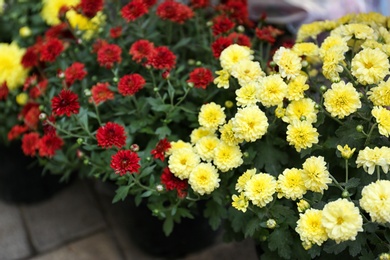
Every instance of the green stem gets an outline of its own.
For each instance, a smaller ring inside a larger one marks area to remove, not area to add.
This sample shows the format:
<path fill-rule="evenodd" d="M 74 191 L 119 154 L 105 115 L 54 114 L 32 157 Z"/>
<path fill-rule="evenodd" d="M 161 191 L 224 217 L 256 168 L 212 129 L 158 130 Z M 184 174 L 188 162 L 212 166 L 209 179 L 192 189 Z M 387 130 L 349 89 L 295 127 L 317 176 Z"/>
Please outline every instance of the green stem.
<path fill-rule="evenodd" d="M 59 127 L 48 120 L 47 119 L 46 123 L 53 127 L 60 132 L 66 135 L 71 137 L 80 138 L 84 139 L 86 137 L 84 136 L 73 134 L 72 133 L 65 130 L 61 128 L 59 128 Z"/>
<path fill-rule="evenodd" d="M 380 180 L 380 166 L 378 165 L 376 165 L 377 179 L 378 180 Z"/>
<path fill-rule="evenodd" d="M 96 115 L 99 125 L 103 125 L 102 124 L 100 117 L 99 111 L 97 106 L 95 102 L 93 102 L 94 107 L 95 109 Z"/>
<path fill-rule="evenodd" d="M 336 187 L 337 187 L 341 190 L 344 191 L 344 189 L 340 183 L 330 174 L 329 175 L 333 181 Z"/>
<path fill-rule="evenodd" d="M 349 178 L 348 175 L 348 170 L 349 172 L 348 165 L 348 159 L 345 159 L 345 164 L 346 172 L 346 176 L 345 183 L 347 183 Z"/>
<path fill-rule="evenodd" d="M 377 123 L 374 123 L 371 128 L 368 134 L 367 133 L 367 138 L 365 142 L 364 146 L 367 146 L 369 142 L 369 140 L 371 136 L 373 131 L 377 125 Z"/>
<path fill-rule="evenodd" d="M 153 189 L 140 183 L 140 182 L 136 177 L 135 179 L 134 174 L 129 174 L 130 177 L 134 183 L 145 190 L 153 192 L 157 192 L 156 189 Z"/>

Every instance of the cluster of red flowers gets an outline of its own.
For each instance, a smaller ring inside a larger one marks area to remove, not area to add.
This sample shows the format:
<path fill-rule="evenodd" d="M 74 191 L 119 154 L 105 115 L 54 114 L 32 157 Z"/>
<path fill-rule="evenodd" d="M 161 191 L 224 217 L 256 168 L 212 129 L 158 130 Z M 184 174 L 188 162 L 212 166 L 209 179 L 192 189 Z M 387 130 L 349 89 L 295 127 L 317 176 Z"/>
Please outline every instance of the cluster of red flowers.
<path fill-rule="evenodd" d="M 161 182 L 165 187 L 167 191 L 174 190 L 178 191 L 177 192 L 177 196 L 180 198 L 185 198 L 187 194 L 188 185 L 188 181 L 186 179 L 182 180 L 178 178 L 172 174 L 168 167 L 166 167 L 163 171 L 161 175 Z"/>
<path fill-rule="evenodd" d="M 98 83 L 91 88 L 92 100 L 94 102 L 97 104 L 99 104 L 107 100 L 113 100 L 114 98 L 114 92 L 109 89 L 109 83 L 105 82 L 107 83 Z"/>
<path fill-rule="evenodd" d="M 144 87 L 145 83 L 146 83 L 144 78 L 139 74 L 136 73 L 125 75 L 119 80 L 118 87 L 118 92 L 124 96 L 131 96 L 138 92 L 138 91 Z"/>
<path fill-rule="evenodd" d="M 68 86 L 71 86 L 77 80 L 81 80 L 87 75 L 87 71 L 85 69 L 85 65 L 82 63 L 78 62 L 74 62 L 73 64 L 66 69 L 64 73 L 65 75 L 65 81 Z"/>
<path fill-rule="evenodd" d="M 189 75 L 189 79 L 186 81 L 189 83 L 193 83 L 195 88 L 201 88 L 206 89 L 207 86 L 213 82 L 213 77 L 212 72 L 210 69 L 204 68 L 195 68 Z"/>
<path fill-rule="evenodd" d="M 121 57 L 122 51 L 121 47 L 115 44 L 109 44 L 104 41 L 99 41 L 100 45 L 97 50 L 97 60 L 100 66 L 110 69 L 114 66 L 115 63 L 120 63 L 122 59 Z"/>
<path fill-rule="evenodd" d="M 103 126 L 99 127 L 96 134 L 96 138 L 99 146 L 105 148 L 110 148 L 114 146 L 120 149 L 121 148 L 125 145 L 126 141 L 126 136 L 124 127 L 116 123 L 112 122 L 108 122 Z"/>
<path fill-rule="evenodd" d="M 97 13 L 103 9 L 103 0 L 81 0 L 79 6 L 81 9 L 81 13 L 82 13 L 87 17 L 91 18 L 95 16 Z"/>
<path fill-rule="evenodd" d="M 38 39 L 36 43 L 32 46 L 27 49 L 22 59 L 22 65 L 27 68 L 38 66 L 40 62 L 54 62 L 59 55 L 64 51 L 65 47 L 61 40 L 53 37 L 49 37 L 44 40 Z"/>
<path fill-rule="evenodd" d="M 69 117 L 73 114 L 77 114 L 79 113 L 80 105 L 78 99 L 78 95 L 72 91 L 66 89 L 62 89 L 60 93 L 56 96 L 52 98 L 51 102 L 52 110 L 53 114 L 59 116 L 65 115 Z"/>
<path fill-rule="evenodd" d="M 130 150 L 119 150 L 116 154 L 112 155 L 111 160 L 110 166 L 115 172 L 115 173 L 120 175 L 121 176 L 125 175 L 127 172 L 132 173 L 138 173 L 140 166 L 139 162 L 140 158 L 137 153 Z"/>
<path fill-rule="evenodd" d="M 171 144 L 170 143 L 167 139 L 168 138 L 165 138 L 161 140 L 157 143 L 156 148 L 152 150 L 151 153 L 155 159 L 159 159 L 162 161 L 166 160 L 165 159 L 165 153 L 171 148 Z"/>
<path fill-rule="evenodd" d="M 191 8 L 184 4 L 171 0 L 166 0 L 160 4 L 157 8 L 156 13 L 161 19 L 165 20 L 169 20 L 173 22 L 181 24 L 188 20 L 194 16 L 194 13 Z"/>

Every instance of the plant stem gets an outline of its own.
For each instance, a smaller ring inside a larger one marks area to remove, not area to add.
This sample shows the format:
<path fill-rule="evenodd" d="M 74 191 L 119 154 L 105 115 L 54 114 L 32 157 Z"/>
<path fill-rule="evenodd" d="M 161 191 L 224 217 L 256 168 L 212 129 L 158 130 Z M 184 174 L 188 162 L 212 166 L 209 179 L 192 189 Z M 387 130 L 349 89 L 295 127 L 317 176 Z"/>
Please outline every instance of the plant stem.
<path fill-rule="evenodd" d="M 377 180 L 380 180 L 380 166 L 378 165 L 376 165 L 377 176 Z"/>
<path fill-rule="evenodd" d="M 370 138 L 375 127 L 376 127 L 377 123 L 374 123 L 371 128 L 368 134 L 367 133 L 367 138 L 365 142 L 364 146 L 367 146 Z"/>
<path fill-rule="evenodd" d="M 348 175 L 348 170 L 349 172 L 348 165 L 348 159 L 345 159 L 345 163 L 346 173 L 345 183 L 347 183 L 349 178 Z"/>

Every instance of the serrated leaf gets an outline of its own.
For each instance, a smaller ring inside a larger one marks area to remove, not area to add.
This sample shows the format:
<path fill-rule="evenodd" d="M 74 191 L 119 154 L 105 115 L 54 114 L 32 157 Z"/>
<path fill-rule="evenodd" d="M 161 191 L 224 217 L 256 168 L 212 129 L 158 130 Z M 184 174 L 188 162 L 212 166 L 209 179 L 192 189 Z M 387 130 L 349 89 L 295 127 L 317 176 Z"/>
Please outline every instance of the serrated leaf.
<path fill-rule="evenodd" d="M 287 153 L 282 150 L 274 146 L 271 141 L 265 141 L 261 140 L 258 144 L 257 149 L 257 154 L 255 158 L 255 164 L 256 168 L 261 169 L 265 169 L 266 172 L 274 175 L 278 175 L 282 171 L 282 167 L 288 162 L 288 157 Z"/>
<path fill-rule="evenodd" d="M 356 127 L 362 123 L 356 120 L 352 121 L 348 121 L 344 122 L 344 124 L 337 129 L 335 133 L 336 135 L 339 139 L 339 143 L 344 145 L 346 144 L 350 146 L 358 149 L 359 148 L 364 144 L 366 136 L 362 133 L 356 131 Z"/>
<path fill-rule="evenodd" d="M 226 215 L 226 210 L 224 207 L 220 207 L 216 202 L 211 200 L 212 201 L 208 201 L 206 205 L 206 209 L 204 211 L 204 216 L 209 219 L 209 222 L 212 228 L 215 230 L 221 225 L 222 220 Z"/>
<path fill-rule="evenodd" d="M 162 126 L 156 129 L 155 133 L 157 134 L 159 139 L 162 139 L 166 137 L 167 136 L 171 135 L 171 131 L 169 127 L 165 125 L 163 126 Z"/>
<path fill-rule="evenodd" d="M 290 259 L 292 254 L 292 250 L 290 244 L 291 246 L 292 239 L 291 235 L 289 231 L 285 229 L 275 229 L 270 235 L 268 241 L 269 241 L 268 246 L 271 251 L 277 251 L 279 255 L 280 256 L 286 259 Z"/>
<path fill-rule="evenodd" d="M 116 190 L 116 194 L 113 199 L 112 203 L 115 203 L 119 201 L 120 200 L 122 200 L 123 201 L 127 196 L 129 192 L 130 186 L 130 185 L 126 186 L 122 186 L 120 187 Z"/>
<path fill-rule="evenodd" d="M 168 236 L 172 233 L 174 224 L 174 222 L 171 216 L 169 214 L 164 221 L 163 224 L 163 230 L 165 235 Z"/>
<path fill-rule="evenodd" d="M 338 254 L 345 250 L 347 248 L 347 244 L 346 242 L 342 242 L 338 244 L 336 242 L 332 241 L 328 241 L 323 248 L 325 252 L 329 253 Z"/>
<path fill-rule="evenodd" d="M 244 229 L 244 235 L 245 237 L 249 237 L 253 236 L 256 231 L 260 226 L 260 222 L 257 218 L 253 218 L 248 222 Z"/>
<path fill-rule="evenodd" d="M 345 185 L 345 188 L 348 189 L 358 187 L 360 183 L 360 179 L 355 177 L 352 178 L 351 177 Z"/>

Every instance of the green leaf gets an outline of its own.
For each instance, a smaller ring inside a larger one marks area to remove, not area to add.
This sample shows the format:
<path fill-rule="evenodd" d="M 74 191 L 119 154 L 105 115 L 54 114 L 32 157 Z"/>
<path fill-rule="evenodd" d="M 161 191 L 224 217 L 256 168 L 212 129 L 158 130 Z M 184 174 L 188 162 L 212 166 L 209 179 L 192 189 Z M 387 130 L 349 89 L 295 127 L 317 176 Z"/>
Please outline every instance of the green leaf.
<path fill-rule="evenodd" d="M 273 145 L 271 141 L 265 141 L 261 140 L 257 146 L 257 154 L 255 160 L 255 164 L 256 168 L 261 169 L 265 169 L 266 172 L 275 175 L 277 175 L 282 172 L 283 167 L 288 161 L 288 157 L 287 153 L 282 150 L 284 149 L 279 149 Z"/>
<path fill-rule="evenodd" d="M 355 121 L 347 121 L 341 126 L 337 129 L 335 133 L 336 135 L 339 139 L 339 144 L 343 145 L 348 144 L 350 148 L 355 148 L 359 149 L 363 146 L 365 139 L 366 138 L 364 134 L 357 131 L 356 130 L 357 125 L 359 125 L 362 123 L 357 120 L 353 120 Z"/>
<path fill-rule="evenodd" d="M 345 185 L 346 190 L 347 189 L 354 188 L 358 187 L 360 183 L 360 179 L 355 177 L 352 178 L 351 177 Z"/>
<path fill-rule="evenodd" d="M 165 137 L 171 135 L 171 131 L 169 127 L 165 125 L 163 126 L 162 126 L 156 129 L 155 133 L 158 135 L 159 139 L 163 139 Z"/>
<path fill-rule="evenodd" d="M 290 259 L 292 254 L 291 244 L 292 242 L 292 237 L 288 229 L 276 229 L 270 234 L 268 242 L 269 240 L 268 246 L 270 250 L 274 251 L 278 251 L 279 256 L 286 259 Z"/>
<path fill-rule="evenodd" d="M 165 235 L 168 236 L 172 233 L 173 229 L 174 223 L 173 219 L 171 215 L 167 215 L 167 216 L 163 223 L 163 230 Z"/>
<path fill-rule="evenodd" d="M 260 227 L 260 223 L 259 219 L 255 218 L 254 218 L 250 220 L 245 227 L 244 232 L 245 237 L 252 237 L 259 227 Z"/>
<path fill-rule="evenodd" d="M 204 211 L 204 216 L 207 218 L 209 218 L 209 222 L 212 228 L 215 230 L 221 225 L 222 217 L 223 219 L 226 215 L 226 210 L 225 208 L 218 205 L 215 201 L 211 200 L 209 201 L 208 201 L 206 205 L 206 209 Z"/>
<path fill-rule="evenodd" d="M 122 200 L 123 201 L 127 196 L 129 192 L 129 190 L 131 186 L 129 185 L 125 186 L 123 186 L 119 187 L 116 191 L 116 194 L 113 199 L 112 203 L 115 203 L 119 201 L 120 200 Z"/>
<path fill-rule="evenodd" d="M 141 197 L 148 197 L 152 195 L 152 191 L 150 190 L 148 190 L 144 192 L 141 194 Z"/>

